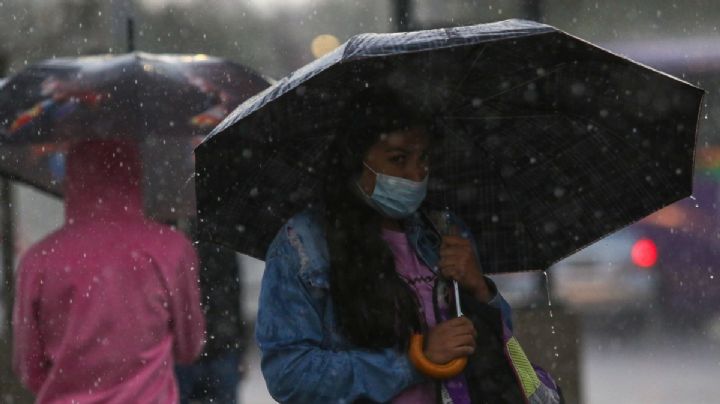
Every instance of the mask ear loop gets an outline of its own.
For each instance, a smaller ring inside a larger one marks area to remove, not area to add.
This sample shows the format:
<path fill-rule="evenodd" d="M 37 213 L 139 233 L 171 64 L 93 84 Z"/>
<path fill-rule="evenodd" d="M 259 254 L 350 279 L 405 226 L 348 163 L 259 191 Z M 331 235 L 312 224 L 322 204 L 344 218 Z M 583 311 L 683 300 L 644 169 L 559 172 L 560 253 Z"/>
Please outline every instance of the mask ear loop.
<path fill-rule="evenodd" d="M 367 168 L 374 174 L 377 176 L 378 174 L 375 170 L 370 167 L 365 161 L 364 159 L 363 161 L 363 165 Z"/>
<path fill-rule="evenodd" d="M 372 190 L 369 195 L 365 190 L 364 192 L 364 190 L 360 184 L 360 178 L 362 174 L 359 174 L 355 180 L 353 181 L 358 191 L 365 197 L 370 200 L 372 196 L 373 192 Z M 372 172 L 376 177 L 377 178 L 378 173 L 371 168 L 365 161 L 363 158 L 362 163 L 362 164 Z"/>

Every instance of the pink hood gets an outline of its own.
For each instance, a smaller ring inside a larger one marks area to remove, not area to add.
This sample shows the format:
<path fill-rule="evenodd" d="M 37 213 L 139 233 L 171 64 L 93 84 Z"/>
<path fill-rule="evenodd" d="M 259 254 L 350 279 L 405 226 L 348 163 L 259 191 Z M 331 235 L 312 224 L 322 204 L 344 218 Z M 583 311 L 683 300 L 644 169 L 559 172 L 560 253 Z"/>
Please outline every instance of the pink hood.
<path fill-rule="evenodd" d="M 66 222 L 63 227 L 34 246 L 24 255 L 19 266 L 14 314 L 14 368 L 27 387 L 37 394 L 37 402 L 46 403 L 159 403 L 178 402 L 178 393 L 173 371 L 174 362 L 191 362 L 200 352 L 204 335 L 204 320 L 200 305 L 196 254 L 190 242 L 181 234 L 145 218 L 142 213 L 141 170 L 137 147 L 129 142 L 106 141 L 90 141 L 74 145 L 67 158 Z"/>
<path fill-rule="evenodd" d="M 94 220 L 120 220 L 133 217 L 137 218 L 142 216 L 141 163 L 137 144 L 132 142 L 106 141 L 89 141 L 75 144 L 69 152 L 67 160 L 67 176 L 65 184 L 66 218 L 68 222 Z"/>

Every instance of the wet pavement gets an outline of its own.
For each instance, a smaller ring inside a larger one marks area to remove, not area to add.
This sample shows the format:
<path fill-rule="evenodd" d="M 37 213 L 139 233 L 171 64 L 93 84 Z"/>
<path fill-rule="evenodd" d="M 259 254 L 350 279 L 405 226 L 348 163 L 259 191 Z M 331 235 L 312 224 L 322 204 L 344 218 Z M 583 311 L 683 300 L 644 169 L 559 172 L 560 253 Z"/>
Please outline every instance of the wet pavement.
<path fill-rule="evenodd" d="M 717 379 L 720 374 L 720 337 L 709 332 L 699 331 L 684 334 L 674 331 L 651 329 L 620 338 L 599 334 L 588 334 L 583 344 L 582 364 L 585 404 L 651 403 L 656 404 L 706 404 L 717 403 L 720 396 L 720 384 Z"/>

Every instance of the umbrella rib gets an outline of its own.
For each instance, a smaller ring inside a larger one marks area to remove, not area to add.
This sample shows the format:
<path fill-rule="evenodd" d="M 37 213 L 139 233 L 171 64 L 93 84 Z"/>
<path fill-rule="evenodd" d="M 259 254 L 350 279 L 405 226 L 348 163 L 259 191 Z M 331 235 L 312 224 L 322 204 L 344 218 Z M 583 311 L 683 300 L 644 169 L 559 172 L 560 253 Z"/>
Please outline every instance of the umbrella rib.
<path fill-rule="evenodd" d="M 534 245 L 538 245 L 537 241 L 534 238 L 532 232 L 528 231 L 528 229 L 524 221 L 518 219 L 515 223 L 519 223 L 522 227 L 525 235 L 524 239 L 528 240 Z M 519 218 L 523 216 L 519 214 L 520 210 L 519 209 L 520 205 L 514 194 L 511 192 L 506 193 L 512 201 L 513 211 L 517 216 Z M 489 160 L 493 162 L 491 167 L 497 167 L 496 160 L 491 156 L 493 155 L 479 145 L 478 147 L 483 151 L 485 155 Z M 499 181 L 503 186 L 505 190 L 509 190 L 508 185 L 503 176 L 496 172 Z M 524 254 L 525 260 L 524 266 L 528 266 L 527 254 Z M 544 270 L 548 268 L 542 269 Z"/>
<path fill-rule="evenodd" d="M 566 63 L 562 63 L 557 65 L 546 75 L 522 82 L 506 90 L 490 96 L 481 100 L 483 102 L 488 101 L 501 96 L 507 93 L 515 90 L 530 83 L 540 80 L 548 76 L 557 72 L 565 67 Z"/>
<path fill-rule="evenodd" d="M 519 83 L 519 84 L 501 92 L 491 95 L 486 98 L 480 99 L 481 103 L 492 100 L 503 95 L 507 93 L 515 90 L 530 83 L 543 79 L 555 73 L 564 68 L 567 63 L 563 62 L 555 66 L 549 70 L 549 72 L 541 77 L 539 77 Z M 456 86 L 457 89 L 456 93 L 459 93 L 460 86 Z M 519 69 L 514 72 L 522 71 L 524 69 Z"/>
<path fill-rule="evenodd" d="M 519 119 L 517 118 L 526 119 L 539 118 L 548 117 L 556 114 L 535 114 L 533 115 L 523 115 L 501 116 L 484 116 L 480 117 L 470 116 L 447 116 L 446 118 L 449 120 L 500 120 Z"/>
<path fill-rule="evenodd" d="M 484 54 L 486 49 L 487 49 L 487 45 L 484 45 L 469 67 L 466 74 L 457 84 L 453 92 L 456 94 L 460 92 L 461 87 L 471 75 L 472 70 L 474 69 L 477 63 Z"/>

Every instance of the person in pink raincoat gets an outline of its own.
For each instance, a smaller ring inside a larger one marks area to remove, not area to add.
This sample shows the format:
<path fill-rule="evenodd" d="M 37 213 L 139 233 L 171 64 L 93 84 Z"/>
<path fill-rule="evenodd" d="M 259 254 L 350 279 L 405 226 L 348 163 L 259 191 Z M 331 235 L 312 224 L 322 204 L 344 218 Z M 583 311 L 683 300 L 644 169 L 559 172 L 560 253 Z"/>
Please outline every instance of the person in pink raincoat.
<path fill-rule="evenodd" d="M 150 221 L 142 213 L 141 166 L 137 146 L 128 142 L 110 141 L 86 141 L 74 145 L 68 154 L 66 188 L 66 221 L 63 227 L 29 249 L 19 264 L 13 320 L 13 365 L 23 384 L 36 394 L 38 403 L 173 403 L 178 401 L 178 388 L 173 371 L 174 363 L 191 363 L 200 353 L 203 345 L 205 324 L 200 304 L 196 254 L 189 240 L 169 227 Z"/>

